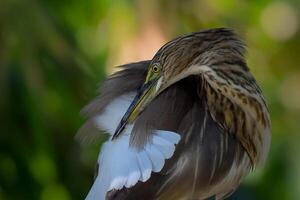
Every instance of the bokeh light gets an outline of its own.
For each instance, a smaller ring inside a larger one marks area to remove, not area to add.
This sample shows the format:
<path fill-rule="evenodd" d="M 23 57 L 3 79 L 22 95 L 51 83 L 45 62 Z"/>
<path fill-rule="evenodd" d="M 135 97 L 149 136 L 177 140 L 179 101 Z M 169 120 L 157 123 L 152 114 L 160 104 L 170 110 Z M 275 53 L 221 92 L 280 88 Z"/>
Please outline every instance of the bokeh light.
<path fill-rule="evenodd" d="M 286 79 L 281 86 L 280 91 L 280 97 L 283 104 L 283 105 L 292 110 L 300 110 L 300 74 L 298 73 L 294 74 L 290 75 L 292 76 L 286 78 Z M 299 87 L 294 87 L 297 86 Z"/>
<path fill-rule="evenodd" d="M 295 35 L 298 29 L 299 23 L 299 17 L 296 8 L 292 7 L 293 6 L 285 2 L 273 2 L 275 3 L 270 3 L 263 11 L 261 17 L 261 24 L 263 29 L 268 36 L 275 40 L 283 41 L 289 39 Z"/>

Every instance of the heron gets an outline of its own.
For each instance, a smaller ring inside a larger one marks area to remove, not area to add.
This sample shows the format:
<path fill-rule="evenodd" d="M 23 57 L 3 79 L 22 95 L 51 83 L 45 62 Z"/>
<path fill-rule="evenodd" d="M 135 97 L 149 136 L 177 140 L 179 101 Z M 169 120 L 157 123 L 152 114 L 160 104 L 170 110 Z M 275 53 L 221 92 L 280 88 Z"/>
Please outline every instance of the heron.
<path fill-rule="evenodd" d="M 269 150 L 271 137 L 269 112 L 261 90 L 247 65 L 245 58 L 246 45 L 233 30 L 225 28 L 215 28 L 192 33 L 175 38 L 161 47 L 151 60 L 147 60 L 120 66 L 121 70 L 109 76 L 101 86 L 99 95 L 84 108 L 83 112 L 87 119 L 86 123 L 81 127 L 77 136 L 79 140 L 86 143 L 97 140 L 103 132 L 108 134 L 108 140 L 103 144 L 97 161 L 96 178 L 86 198 L 88 200 L 151 200 L 155 199 L 164 200 L 212 199 L 220 200 L 225 199 L 233 193 L 248 174 L 265 162 Z"/>

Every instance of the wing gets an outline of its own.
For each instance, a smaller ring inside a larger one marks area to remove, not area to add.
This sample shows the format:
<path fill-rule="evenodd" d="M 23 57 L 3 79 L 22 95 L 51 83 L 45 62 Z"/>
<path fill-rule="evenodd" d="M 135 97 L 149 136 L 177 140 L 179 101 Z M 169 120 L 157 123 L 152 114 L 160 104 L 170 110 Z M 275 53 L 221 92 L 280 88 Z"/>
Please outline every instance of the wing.
<path fill-rule="evenodd" d="M 151 130 L 150 134 L 151 136 L 144 144 L 143 148 L 139 150 L 130 145 L 130 139 L 133 126 L 128 124 L 121 137 L 113 141 L 109 140 L 103 144 L 98 160 L 98 174 L 92 187 L 86 199 L 105 199 L 106 193 L 111 190 L 116 190 L 124 188 L 129 188 L 134 185 L 139 181 L 144 182 L 150 178 L 152 172 L 159 172 L 163 168 L 166 159 L 169 159 L 174 154 L 175 146 L 180 141 L 180 136 L 175 132 L 163 130 Z M 149 63 L 146 61 L 144 62 L 136 63 L 123 66 L 123 70 L 111 76 L 103 85 L 101 89 L 101 95 L 82 110 L 89 119 L 80 131 L 76 137 L 85 141 L 96 140 L 99 129 L 112 135 L 121 119 L 134 97 L 139 86 L 143 83 Z M 93 132 L 91 129 L 98 130 Z"/>

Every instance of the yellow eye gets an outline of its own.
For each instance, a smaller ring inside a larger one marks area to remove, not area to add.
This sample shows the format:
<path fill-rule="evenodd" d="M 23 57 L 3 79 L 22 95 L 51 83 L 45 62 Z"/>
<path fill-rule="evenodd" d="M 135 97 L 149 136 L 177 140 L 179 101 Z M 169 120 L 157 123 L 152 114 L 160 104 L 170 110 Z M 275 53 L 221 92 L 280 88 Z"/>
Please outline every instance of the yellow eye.
<path fill-rule="evenodd" d="M 158 73 L 160 70 L 160 65 L 157 63 L 155 63 L 154 65 L 153 63 L 152 70 L 154 73 Z"/>

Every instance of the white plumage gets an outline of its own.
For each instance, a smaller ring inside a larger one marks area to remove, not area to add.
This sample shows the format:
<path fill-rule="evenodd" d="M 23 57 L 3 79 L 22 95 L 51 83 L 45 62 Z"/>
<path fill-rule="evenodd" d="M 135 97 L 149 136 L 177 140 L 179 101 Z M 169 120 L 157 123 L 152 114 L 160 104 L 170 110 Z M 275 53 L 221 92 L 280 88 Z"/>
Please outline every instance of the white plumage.
<path fill-rule="evenodd" d="M 147 143 L 143 149 L 139 150 L 129 145 L 130 135 L 134 124 L 131 124 L 126 127 L 121 135 L 117 139 L 113 140 L 110 139 L 104 143 L 98 158 L 99 168 L 98 175 L 86 199 L 89 200 L 104 200 L 107 192 L 113 189 L 122 189 L 124 186 L 128 188 L 134 186 L 139 181 L 146 182 L 150 177 L 152 172 L 158 172 L 163 168 L 166 159 L 170 158 L 174 154 L 175 146 L 180 141 L 180 135 L 174 132 L 161 130 L 155 130 L 152 139 Z M 128 93 L 113 100 L 100 115 L 94 118 L 94 122 L 99 129 L 106 131 L 111 135 L 113 134 L 118 125 L 118 124 L 128 108 L 136 93 Z"/>

